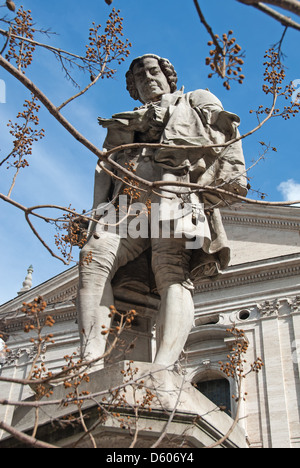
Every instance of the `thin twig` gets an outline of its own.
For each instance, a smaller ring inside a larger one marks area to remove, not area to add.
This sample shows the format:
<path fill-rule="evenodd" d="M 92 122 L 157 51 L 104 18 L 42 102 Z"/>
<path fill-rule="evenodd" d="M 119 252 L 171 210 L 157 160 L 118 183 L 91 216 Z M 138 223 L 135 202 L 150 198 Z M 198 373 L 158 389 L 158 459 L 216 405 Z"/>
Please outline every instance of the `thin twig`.
<path fill-rule="evenodd" d="M 85 93 L 94 85 L 95 85 L 100 78 L 103 74 L 105 70 L 107 64 L 108 56 L 109 58 L 109 53 L 107 53 L 105 57 L 104 62 L 99 73 L 98 74 L 93 80 L 91 83 L 90 83 L 82 90 L 68 99 L 59 106 L 57 107 L 57 111 L 59 111 L 68 104 L 75 99 L 81 96 Z"/>
<path fill-rule="evenodd" d="M 140 376 L 135 379 L 134 378 L 120 385 L 107 389 L 102 390 L 88 395 L 84 395 L 79 398 L 82 400 L 90 400 L 97 397 L 107 395 L 108 392 L 113 392 L 136 384 L 147 377 L 152 376 L 156 373 L 160 373 L 163 369 L 159 369 L 157 370 L 152 370 Z M 64 399 L 37 401 L 12 401 L 5 399 L 0 399 L 0 405 L 18 406 L 25 407 L 33 408 L 45 406 L 57 405 L 61 405 L 62 401 L 70 403 L 77 400 L 77 397 Z M 35 385 L 47 383 L 52 380 L 57 384 L 57 375 L 66 375 L 69 370 L 64 370 L 53 376 L 35 380 L 19 379 L 0 376 L 0 381 L 12 383 L 22 385 Z M 86 362 L 79 365 L 75 365 L 72 369 L 90 365 L 91 362 L 95 362 L 102 358 L 101 357 L 92 361 Z M 167 370 L 170 367 L 174 367 L 173 366 L 168 366 L 164 369 Z"/>
<path fill-rule="evenodd" d="M 10 26 L 8 31 L 7 33 L 7 37 L 3 47 L 0 52 L 0 55 L 2 55 L 7 46 L 11 36 L 12 27 Z"/>
<path fill-rule="evenodd" d="M 173 409 L 165 426 L 164 429 L 157 440 L 151 447 L 152 448 L 157 448 L 162 441 L 166 435 L 170 425 L 173 419 L 177 409 L 185 382 L 185 375 L 182 380 L 181 386 L 177 397 L 176 402 Z"/>
<path fill-rule="evenodd" d="M 201 22 L 205 27 L 207 31 L 211 37 L 214 44 L 217 50 L 218 54 L 223 55 L 223 53 L 222 49 L 219 44 L 211 27 L 207 22 L 203 14 L 199 4 L 198 0 L 193 0 L 199 17 Z"/>
<path fill-rule="evenodd" d="M 135 422 L 135 430 L 133 439 L 129 447 L 130 448 L 134 448 L 137 441 L 139 431 L 139 427 L 138 422 L 139 422 L 138 417 L 138 406 L 136 405 L 134 406 Z M 135 394 L 134 397 L 135 399 Z"/>
<path fill-rule="evenodd" d="M 93 448 L 97 448 L 97 445 L 95 440 L 92 434 L 88 429 L 86 425 L 84 420 L 84 416 L 82 410 L 80 402 L 78 405 L 79 414 L 81 423 L 85 433 L 89 436 L 90 439 L 93 446 Z M 76 386 L 76 396 L 79 403 L 80 398 L 79 393 L 78 386 Z"/>
<path fill-rule="evenodd" d="M 238 403 L 236 411 L 236 415 L 234 420 L 232 424 L 226 434 L 219 439 L 219 440 L 212 444 L 208 446 L 202 447 L 205 448 L 215 448 L 223 444 L 230 436 L 234 430 L 238 423 L 240 418 L 240 409 L 242 398 L 241 394 L 242 378 L 240 377 L 238 388 L 239 396 Z"/>
<path fill-rule="evenodd" d="M 32 447 L 33 448 L 60 448 L 58 447 L 38 440 L 33 437 L 29 436 L 24 433 L 19 431 L 11 426 L 7 424 L 3 421 L 0 421 L 0 429 L 2 429 L 10 434 L 21 442 Z"/>
<path fill-rule="evenodd" d="M 94 63 L 94 61 L 93 60 L 86 57 L 75 54 L 68 51 L 45 44 L 32 39 L 21 36 L 11 33 L 10 35 L 8 31 L 1 29 L 0 30 L 0 34 L 7 37 L 10 36 L 14 38 L 14 39 L 18 39 L 39 47 L 45 48 L 58 55 L 67 55 L 74 58 L 88 63 L 90 62 Z M 65 56 L 64 59 L 66 59 Z"/>

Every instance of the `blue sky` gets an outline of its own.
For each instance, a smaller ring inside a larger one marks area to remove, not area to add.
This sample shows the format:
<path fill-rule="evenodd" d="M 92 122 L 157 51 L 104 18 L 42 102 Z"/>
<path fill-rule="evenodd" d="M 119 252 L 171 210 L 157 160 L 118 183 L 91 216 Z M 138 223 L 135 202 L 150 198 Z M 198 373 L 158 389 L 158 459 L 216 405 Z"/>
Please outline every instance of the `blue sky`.
<path fill-rule="evenodd" d="M 97 116 L 108 118 L 115 112 L 133 109 L 137 103 L 127 94 L 124 76 L 132 59 L 145 53 L 154 53 L 170 59 L 178 74 L 180 87 L 184 84 L 186 92 L 201 88 L 207 88 L 219 97 L 225 109 L 237 113 L 241 118 L 240 132 L 244 133 L 256 126 L 256 116 L 249 114 L 249 109 L 255 109 L 261 104 L 270 105 L 262 93 L 263 57 L 265 50 L 280 39 L 283 29 L 278 23 L 255 10 L 240 4 L 233 0 L 219 0 L 201 1 L 205 15 L 216 33 L 220 35 L 232 29 L 238 42 L 246 52 L 244 71 L 246 78 L 243 85 L 235 83 L 228 93 L 219 78 L 207 79 L 209 69 L 204 65 L 209 49 L 207 43 L 210 38 L 199 21 L 192 0 L 114 0 L 112 6 L 107 6 L 103 0 L 92 0 L 85 2 L 78 0 L 53 0 L 47 3 L 36 0 L 23 0 L 24 8 L 30 9 L 38 27 L 50 28 L 58 34 L 46 40 L 54 46 L 84 54 L 89 28 L 93 22 L 104 24 L 112 7 L 119 8 L 124 19 L 124 34 L 133 44 L 130 57 L 118 69 L 117 75 L 111 80 L 102 80 L 85 95 L 69 105 L 63 112 L 78 129 L 95 144 L 101 147 L 105 136 L 104 131 L 97 125 Z M 50 203 L 66 206 L 70 204 L 79 211 L 90 208 L 92 201 L 94 168 L 96 163 L 95 157 L 72 138 L 44 109 L 40 111 L 40 125 L 46 129 L 46 138 L 35 145 L 30 164 L 19 176 L 11 197 L 27 206 Z M 249 173 L 252 187 L 265 193 L 268 201 L 279 201 L 289 198 L 300 198 L 299 131 L 300 116 L 296 116 L 293 120 L 274 119 L 258 132 L 244 141 L 244 151 L 247 168 L 258 157 L 261 150 L 260 140 L 277 147 L 277 152 L 272 152 Z M 12 299 L 21 287 L 29 265 L 34 264 L 33 285 L 37 285 L 65 270 L 63 264 L 52 258 L 27 227 L 23 214 L 0 201 L 0 229 L 1 251 L 0 286 L 0 304 Z M 66 80 L 58 62 L 52 55 L 44 51 L 38 54 L 27 74 L 57 105 L 74 93 L 71 83 Z M 6 125 L 9 119 L 14 120 L 23 102 L 28 96 L 20 84 L 14 81 L 7 73 L 0 69 L 0 78 L 6 82 L 6 104 L 0 104 L 1 157 L 11 150 L 11 141 Z M 299 32 L 288 30 L 283 48 L 287 56 L 285 60 L 287 81 L 300 79 Z M 7 194 L 13 175 L 11 170 L 2 169 L 0 176 L 0 191 Z M 49 227 L 43 222 L 38 228 L 48 242 L 53 246 L 54 231 L 49 232 Z M 81 85 L 87 84 L 90 76 L 82 74 Z M 255 193 L 249 193 L 250 198 L 256 197 Z M 16 0 L 17 7 L 22 3 Z"/>

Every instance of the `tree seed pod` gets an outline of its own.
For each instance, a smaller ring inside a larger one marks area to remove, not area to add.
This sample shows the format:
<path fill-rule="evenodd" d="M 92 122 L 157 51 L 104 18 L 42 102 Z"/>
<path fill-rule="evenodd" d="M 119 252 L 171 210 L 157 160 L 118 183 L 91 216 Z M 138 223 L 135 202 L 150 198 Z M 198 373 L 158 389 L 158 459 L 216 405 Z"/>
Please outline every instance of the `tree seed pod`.
<path fill-rule="evenodd" d="M 9 10 L 14 11 L 15 11 L 16 7 L 14 2 L 11 0 L 6 0 L 6 6 L 7 6 Z"/>

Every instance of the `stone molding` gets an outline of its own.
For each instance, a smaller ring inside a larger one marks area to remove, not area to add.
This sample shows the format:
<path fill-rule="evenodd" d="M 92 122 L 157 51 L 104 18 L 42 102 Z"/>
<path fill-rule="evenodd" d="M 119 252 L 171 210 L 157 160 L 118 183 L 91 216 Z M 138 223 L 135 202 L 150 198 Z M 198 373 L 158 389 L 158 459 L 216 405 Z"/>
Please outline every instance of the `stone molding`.
<path fill-rule="evenodd" d="M 271 260 L 254 262 L 247 264 L 242 264 L 228 268 L 225 272 L 221 273 L 220 277 L 214 281 L 206 280 L 200 282 L 196 285 L 195 292 L 198 293 L 205 291 L 211 291 L 234 287 L 260 282 L 300 275 L 300 254 L 293 254 L 283 257 L 276 257 Z"/>
<path fill-rule="evenodd" d="M 300 255 L 293 254 L 288 256 L 275 258 L 271 260 L 255 262 L 231 267 L 218 278 L 214 281 L 206 280 L 197 284 L 195 289 L 195 293 L 209 292 L 259 283 L 300 275 Z M 76 320 L 76 311 L 75 300 L 77 288 L 77 268 L 72 268 L 62 274 L 62 280 L 59 285 L 60 292 L 57 293 L 53 284 L 52 294 L 49 294 L 50 285 L 48 285 L 48 295 L 45 297 L 48 302 L 46 313 L 52 315 L 56 322 L 71 321 Z M 8 333 L 22 329 L 26 316 L 21 313 L 22 302 L 31 300 L 38 295 L 42 295 L 42 288 L 37 287 L 25 296 L 18 297 L 9 303 L 10 307 L 6 304 L 0 310 L 0 327 L 2 322 L 2 330 Z M 55 282 L 57 286 L 57 276 Z M 54 283 L 50 279 L 49 283 Z M 266 311 L 264 315 L 268 315 Z"/>
<path fill-rule="evenodd" d="M 8 314 L 1 320 L 0 318 L 0 330 L 5 333 L 9 335 L 15 332 L 19 331 L 23 329 L 26 322 L 28 322 L 28 318 L 26 314 L 20 312 L 20 309 L 10 314 Z M 43 315 L 44 316 L 51 315 L 56 323 L 70 321 L 75 321 L 77 317 L 76 307 L 72 304 L 67 301 L 65 304 L 60 304 L 60 307 L 58 308 L 51 307 L 52 303 L 47 307 Z"/>
<path fill-rule="evenodd" d="M 0 306 L 0 318 L 6 312 L 16 311 L 21 308 L 23 302 L 30 302 L 34 297 L 41 296 L 46 300 L 48 304 L 55 304 L 69 300 L 75 300 L 76 296 L 78 280 L 78 267 L 74 266 L 43 283 L 31 289 L 25 293 Z"/>
<path fill-rule="evenodd" d="M 279 298 L 274 300 L 267 300 L 261 303 L 257 303 L 257 308 L 259 312 L 261 318 L 286 316 L 292 314 L 300 313 L 300 295 L 295 295 L 297 296 Z"/>
<path fill-rule="evenodd" d="M 263 228 L 296 230 L 300 231 L 300 209 L 297 207 L 262 207 L 258 207 L 251 205 L 245 205 L 238 204 L 231 207 L 221 209 L 222 218 L 225 224 L 238 224 L 249 225 Z"/>

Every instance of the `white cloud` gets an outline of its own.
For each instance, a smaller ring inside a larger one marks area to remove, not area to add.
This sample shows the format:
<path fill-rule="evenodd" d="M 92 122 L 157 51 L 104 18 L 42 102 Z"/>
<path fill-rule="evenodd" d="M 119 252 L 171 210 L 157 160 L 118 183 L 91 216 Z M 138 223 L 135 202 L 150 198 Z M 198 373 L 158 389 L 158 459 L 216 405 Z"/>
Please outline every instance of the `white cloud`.
<path fill-rule="evenodd" d="M 293 201 L 300 200 L 300 183 L 298 183 L 293 179 L 289 179 L 286 181 L 284 181 L 279 184 L 277 188 L 278 191 L 281 192 L 282 196 L 284 197 L 284 201 Z"/>

